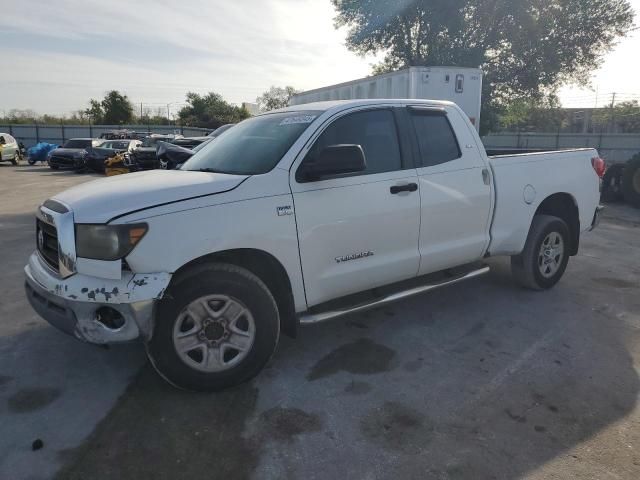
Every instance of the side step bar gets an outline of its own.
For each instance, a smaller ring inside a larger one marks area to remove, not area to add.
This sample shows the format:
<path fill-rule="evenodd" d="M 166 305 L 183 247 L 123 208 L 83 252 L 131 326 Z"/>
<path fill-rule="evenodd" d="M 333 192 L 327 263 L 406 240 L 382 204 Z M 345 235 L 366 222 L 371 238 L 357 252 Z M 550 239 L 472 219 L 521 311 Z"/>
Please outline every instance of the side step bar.
<path fill-rule="evenodd" d="M 301 324 L 312 324 L 322 322 L 342 316 L 371 309 L 413 296 L 422 293 L 469 279 L 488 273 L 490 269 L 487 265 L 459 276 L 435 283 L 429 283 L 402 291 L 395 292 L 367 303 L 361 304 L 351 307 L 315 313 L 304 313 L 299 318 Z"/>

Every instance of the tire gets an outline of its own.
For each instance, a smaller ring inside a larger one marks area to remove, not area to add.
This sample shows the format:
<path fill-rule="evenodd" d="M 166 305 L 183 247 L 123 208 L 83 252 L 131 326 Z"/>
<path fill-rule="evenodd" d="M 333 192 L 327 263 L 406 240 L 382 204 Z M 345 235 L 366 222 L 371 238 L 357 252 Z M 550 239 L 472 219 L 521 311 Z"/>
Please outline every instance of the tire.
<path fill-rule="evenodd" d="M 52 170 L 58 170 L 59 168 L 59 166 L 57 166 L 49 165 Z"/>
<path fill-rule="evenodd" d="M 636 155 L 625 164 L 624 173 L 622 177 L 622 190 L 625 201 L 636 208 L 640 208 L 640 155 Z"/>
<path fill-rule="evenodd" d="M 622 164 L 615 164 L 608 168 L 607 169 L 603 177 L 602 183 L 601 200 L 608 203 L 619 202 L 624 200 L 622 189 L 622 179 L 625 166 Z"/>
<path fill-rule="evenodd" d="M 196 391 L 219 391 L 247 381 L 257 375 L 269 360 L 274 352 L 279 339 L 280 325 L 279 315 L 275 299 L 264 283 L 250 271 L 232 264 L 211 263 L 195 267 L 174 280 L 155 310 L 155 328 L 151 339 L 146 345 L 147 354 L 156 371 L 168 382 L 179 388 Z M 233 348 L 232 344 L 243 345 L 243 350 Z M 178 353 L 178 345 L 182 345 L 182 353 Z M 237 315 L 235 321 L 229 318 Z"/>
<path fill-rule="evenodd" d="M 568 226 L 562 219 L 548 215 L 535 215 L 522 253 L 511 257 L 511 268 L 514 279 L 522 287 L 534 290 L 542 290 L 549 289 L 555 285 L 563 275 L 568 263 L 570 248 L 570 238 Z M 542 245 L 550 245 L 555 248 L 545 250 Z M 559 251 L 559 247 L 563 250 L 560 254 L 556 255 Z M 559 244 L 554 240 L 559 239 Z"/>
<path fill-rule="evenodd" d="M 18 164 L 17 156 L 10 160 L 10 161 L 12 165 L 17 166 Z"/>

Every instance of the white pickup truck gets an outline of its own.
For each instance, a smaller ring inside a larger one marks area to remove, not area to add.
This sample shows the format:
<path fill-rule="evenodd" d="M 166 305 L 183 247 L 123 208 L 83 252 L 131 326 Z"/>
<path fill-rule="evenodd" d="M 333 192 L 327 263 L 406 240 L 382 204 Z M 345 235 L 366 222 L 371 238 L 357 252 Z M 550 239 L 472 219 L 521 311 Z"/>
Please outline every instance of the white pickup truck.
<path fill-rule="evenodd" d="M 487 272 L 481 260 L 490 256 L 510 256 L 514 277 L 522 286 L 542 290 L 552 287 L 564 273 L 569 257 L 577 254 L 581 233 L 596 226 L 599 209 L 599 178 L 605 166 L 595 150 L 587 149 L 488 158 L 473 125 L 455 103 L 419 100 L 354 100 L 300 105 L 261 115 L 241 122 L 194 155 L 180 170 L 140 172 L 89 182 L 63 192 L 44 202 L 37 210 L 37 248 L 25 268 L 27 297 L 35 310 L 52 325 L 83 340 L 99 344 L 141 339 L 156 370 L 175 386 L 197 390 L 218 390 L 248 380 L 260 371 L 274 352 L 281 332 L 295 337 L 299 324 L 321 321 L 373 307 Z"/>

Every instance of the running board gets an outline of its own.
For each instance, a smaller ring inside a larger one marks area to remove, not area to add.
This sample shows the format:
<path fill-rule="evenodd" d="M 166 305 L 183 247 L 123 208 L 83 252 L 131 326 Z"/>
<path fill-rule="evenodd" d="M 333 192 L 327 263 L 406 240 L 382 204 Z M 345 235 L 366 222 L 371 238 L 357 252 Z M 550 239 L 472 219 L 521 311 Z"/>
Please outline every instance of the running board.
<path fill-rule="evenodd" d="M 422 293 L 480 276 L 489 272 L 490 268 L 487 265 L 459 276 L 435 283 L 430 283 L 401 291 L 395 292 L 367 303 L 363 303 L 355 306 L 331 310 L 315 313 L 305 313 L 299 316 L 300 324 L 312 324 L 322 322 L 346 315 L 363 311 L 378 307 L 410 297 Z"/>

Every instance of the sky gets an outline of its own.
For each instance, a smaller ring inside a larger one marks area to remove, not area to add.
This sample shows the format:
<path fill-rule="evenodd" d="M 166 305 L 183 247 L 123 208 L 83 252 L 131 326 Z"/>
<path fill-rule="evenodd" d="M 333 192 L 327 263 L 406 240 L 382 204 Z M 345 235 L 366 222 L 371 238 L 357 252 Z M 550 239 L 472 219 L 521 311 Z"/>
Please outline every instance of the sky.
<path fill-rule="evenodd" d="M 334 12 L 329 0 L 245 0 L 239 1 L 203 0 L 138 0 L 134 2 L 117 0 L 0 0 L 0 115 L 13 108 L 34 110 L 39 113 L 66 114 L 86 107 L 89 98 L 102 98 L 107 90 L 115 89 L 125 92 L 138 108 L 141 102 L 145 110 L 160 108 L 176 113 L 188 91 L 203 93 L 214 90 L 233 103 L 252 102 L 272 85 L 292 85 L 300 90 L 310 89 L 363 77 L 370 73 L 375 57 L 362 58 L 348 51 L 344 44 L 346 32 L 333 27 Z M 640 32 L 636 32 L 619 43 L 593 78 L 599 103 L 606 102 L 612 92 L 619 92 L 619 99 L 640 97 L 640 63 L 636 60 L 640 51 Z M 561 90 L 561 98 L 566 106 L 592 106 L 596 98 L 595 91 L 566 87 Z M 630 0 L 638 14 L 636 23 L 640 24 L 640 0 Z"/>

